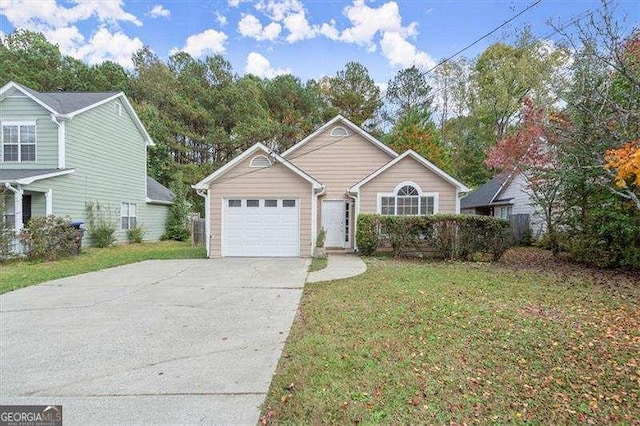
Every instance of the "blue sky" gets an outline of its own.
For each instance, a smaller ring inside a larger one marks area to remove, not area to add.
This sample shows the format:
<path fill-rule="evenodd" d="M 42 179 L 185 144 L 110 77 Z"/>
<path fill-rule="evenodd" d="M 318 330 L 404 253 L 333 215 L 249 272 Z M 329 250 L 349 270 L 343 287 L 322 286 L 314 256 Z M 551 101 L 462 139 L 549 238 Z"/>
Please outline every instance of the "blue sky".
<path fill-rule="evenodd" d="M 251 72 L 265 78 L 289 72 L 305 80 L 334 74 L 349 61 L 357 61 L 365 65 L 378 83 L 385 83 L 400 69 L 414 64 L 425 69 L 460 49 L 536 1 L 431 1 L 427 0 L 395 1 L 238 0 L 194 1 L 146 0 L 140 1 L 78 0 L 0 0 L 0 37 L 20 27 L 41 31 L 65 53 L 92 64 L 109 58 L 130 68 L 130 54 L 144 44 L 165 60 L 173 51 L 184 50 L 197 57 L 218 52 L 228 59 L 238 74 Z M 514 31 L 530 23 L 535 35 L 557 41 L 561 39 L 546 23 L 550 20 L 562 23 L 601 7 L 600 1 L 544 0 L 506 27 L 462 55 L 473 58 L 491 44 L 500 41 L 512 41 Z M 626 27 L 638 26 L 640 19 L 640 1 L 622 0 L 615 7 L 619 20 L 626 16 Z"/>

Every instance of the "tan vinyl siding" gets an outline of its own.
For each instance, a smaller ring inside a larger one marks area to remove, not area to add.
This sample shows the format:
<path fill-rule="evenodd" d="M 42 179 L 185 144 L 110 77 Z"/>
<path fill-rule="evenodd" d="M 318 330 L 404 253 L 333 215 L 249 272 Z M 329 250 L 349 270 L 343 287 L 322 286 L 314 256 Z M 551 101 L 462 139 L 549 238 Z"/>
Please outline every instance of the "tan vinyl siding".
<path fill-rule="evenodd" d="M 278 163 L 268 168 L 258 169 L 248 167 L 253 156 L 251 156 L 217 179 L 218 183 L 214 181 L 210 190 L 210 257 L 216 258 L 221 256 L 222 210 L 222 198 L 298 198 L 300 205 L 300 256 L 307 257 L 311 255 L 311 199 L 312 185 L 307 181 L 282 165 Z"/>
<path fill-rule="evenodd" d="M 0 149 L 0 166 L 4 169 L 50 169 L 57 168 L 58 141 L 57 134 L 58 129 L 56 124 L 52 122 L 51 115 L 46 109 L 27 97 L 20 97 L 10 96 L 0 101 L 0 122 L 20 121 L 31 122 L 36 121 L 36 162 L 3 162 L 3 156 Z M 0 139 L 3 137 L 0 132 Z"/>
<path fill-rule="evenodd" d="M 346 194 L 349 188 L 394 158 L 358 134 L 349 129 L 349 137 L 330 137 L 331 127 L 318 136 L 290 154 L 287 159 L 325 185 L 327 191 L 323 199 L 332 200 L 348 199 Z"/>
<path fill-rule="evenodd" d="M 413 182 L 420 186 L 422 192 L 437 192 L 439 203 L 438 213 L 456 213 L 456 187 L 419 163 L 414 159 L 410 157 L 406 157 L 389 169 L 386 170 L 371 181 L 362 186 L 360 198 L 360 213 L 377 213 L 377 193 L 392 193 L 397 185 L 402 182 L 409 181 Z"/>

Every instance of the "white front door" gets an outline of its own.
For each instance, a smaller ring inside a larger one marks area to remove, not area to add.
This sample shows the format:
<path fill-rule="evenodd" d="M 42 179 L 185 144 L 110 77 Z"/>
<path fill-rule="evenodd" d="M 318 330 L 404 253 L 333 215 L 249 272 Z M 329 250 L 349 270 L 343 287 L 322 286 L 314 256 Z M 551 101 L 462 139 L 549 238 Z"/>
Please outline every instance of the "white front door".
<path fill-rule="evenodd" d="M 322 227 L 326 232 L 325 247 L 345 247 L 345 200 L 330 201 L 332 200 L 322 201 Z"/>

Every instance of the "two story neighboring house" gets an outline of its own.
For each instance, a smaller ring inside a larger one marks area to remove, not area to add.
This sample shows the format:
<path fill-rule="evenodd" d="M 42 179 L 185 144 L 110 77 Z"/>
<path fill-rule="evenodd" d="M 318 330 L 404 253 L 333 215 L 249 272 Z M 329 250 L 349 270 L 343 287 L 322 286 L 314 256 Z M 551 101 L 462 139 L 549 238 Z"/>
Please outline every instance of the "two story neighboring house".
<path fill-rule="evenodd" d="M 344 117 L 338 116 L 280 155 L 259 142 L 198 183 L 194 187 L 205 200 L 207 247 L 209 257 L 240 256 L 310 256 L 320 229 L 326 230 L 325 247 L 347 250 L 358 249 L 355 240 L 356 221 L 359 213 L 377 213 L 387 215 L 426 215 L 438 213 L 459 213 L 461 196 L 468 188 L 412 150 L 399 154 Z"/>
<path fill-rule="evenodd" d="M 164 231 L 169 208 L 175 195 L 146 174 L 147 147 L 154 144 L 123 93 L 79 93 L 63 92 L 41 93 L 11 81 L 0 89 L 0 196 L 4 196 L 4 225 L 20 231 L 32 216 L 56 215 L 79 221 L 86 221 L 86 202 L 98 202 L 111 213 L 111 220 L 117 224 L 116 236 L 119 242 L 127 241 L 127 230 L 137 225 L 147 230 L 145 239 L 157 240 Z"/>

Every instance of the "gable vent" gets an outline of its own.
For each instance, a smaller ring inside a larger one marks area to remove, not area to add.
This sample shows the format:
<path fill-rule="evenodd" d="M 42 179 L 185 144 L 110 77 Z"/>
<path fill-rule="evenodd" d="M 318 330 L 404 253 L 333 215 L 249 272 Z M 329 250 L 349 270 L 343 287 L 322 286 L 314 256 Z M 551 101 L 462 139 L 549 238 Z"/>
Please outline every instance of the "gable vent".
<path fill-rule="evenodd" d="M 254 156 L 250 163 L 250 167 L 259 168 L 265 168 L 270 166 L 271 162 L 266 156 L 262 155 Z"/>
<path fill-rule="evenodd" d="M 331 131 L 330 135 L 334 137 L 343 137 L 348 136 L 348 132 L 344 127 L 340 126 L 335 126 Z"/>

